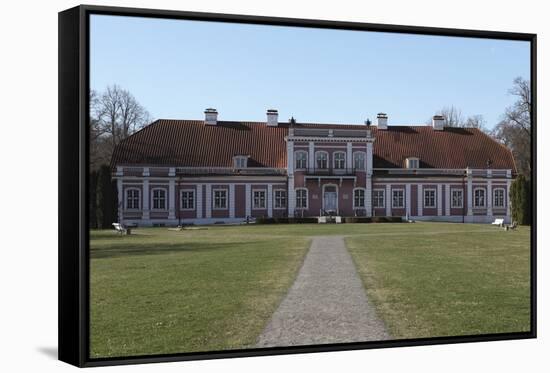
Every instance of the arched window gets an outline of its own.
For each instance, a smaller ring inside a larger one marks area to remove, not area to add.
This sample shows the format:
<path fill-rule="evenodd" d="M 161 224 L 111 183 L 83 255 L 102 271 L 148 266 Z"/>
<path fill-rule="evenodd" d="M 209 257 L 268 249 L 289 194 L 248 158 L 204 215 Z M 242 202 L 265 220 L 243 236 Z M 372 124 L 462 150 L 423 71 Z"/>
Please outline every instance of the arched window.
<path fill-rule="evenodd" d="M 353 159 L 354 169 L 357 170 L 364 170 L 365 168 L 366 154 L 365 152 L 355 152 L 353 155 Z"/>
<path fill-rule="evenodd" d="M 130 209 L 139 210 L 140 208 L 140 189 L 136 188 L 128 188 L 130 189 L 126 189 L 126 199 L 125 197 L 126 205 L 126 209 Z"/>
<path fill-rule="evenodd" d="M 355 188 L 353 194 L 354 192 L 353 207 L 356 208 L 364 208 L 365 206 L 365 189 L 361 188 Z"/>
<path fill-rule="evenodd" d="M 328 153 L 324 151 L 320 151 L 316 152 L 316 168 L 319 169 L 327 169 L 328 167 Z"/>
<path fill-rule="evenodd" d="M 485 189 L 483 188 L 478 188 L 474 189 L 474 207 L 485 207 Z"/>
<path fill-rule="evenodd" d="M 306 169 L 307 167 L 307 152 L 305 151 L 296 151 L 295 154 L 295 169 Z"/>
<path fill-rule="evenodd" d="M 334 152 L 333 157 L 333 165 L 334 169 L 345 169 L 346 158 L 346 154 L 343 152 Z"/>
<path fill-rule="evenodd" d="M 307 189 L 303 188 L 299 188 L 295 190 L 296 200 L 296 208 L 299 209 L 307 209 L 308 207 L 308 193 Z"/>
<path fill-rule="evenodd" d="M 162 188 L 154 188 L 156 189 L 152 189 L 152 208 L 155 210 L 165 210 L 166 208 L 166 189 Z"/>

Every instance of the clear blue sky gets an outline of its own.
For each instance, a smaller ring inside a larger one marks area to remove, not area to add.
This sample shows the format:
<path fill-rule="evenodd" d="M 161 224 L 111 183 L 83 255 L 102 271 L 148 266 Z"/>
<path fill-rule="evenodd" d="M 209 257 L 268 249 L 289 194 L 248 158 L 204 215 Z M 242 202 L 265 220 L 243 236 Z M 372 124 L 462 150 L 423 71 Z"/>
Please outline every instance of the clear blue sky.
<path fill-rule="evenodd" d="M 109 85 L 117 84 L 129 90 L 149 111 L 154 118 L 202 119 L 205 107 L 218 108 L 220 120 L 264 121 L 267 108 L 278 108 L 281 122 L 293 116 L 300 122 L 361 123 L 368 117 L 374 119 L 379 111 L 388 113 L 390 124 L 417 124 L 426 122 L 437 110 L 450 105 L 460 108 L 465 116 L 481 114 L 492 128 L 513 99 L 507 92 L 516 76 L 529 77 L 529 42 L 524 42 L 301 28 L 93 15 L 91 21 L 91 87 L 100 92 Z"/>

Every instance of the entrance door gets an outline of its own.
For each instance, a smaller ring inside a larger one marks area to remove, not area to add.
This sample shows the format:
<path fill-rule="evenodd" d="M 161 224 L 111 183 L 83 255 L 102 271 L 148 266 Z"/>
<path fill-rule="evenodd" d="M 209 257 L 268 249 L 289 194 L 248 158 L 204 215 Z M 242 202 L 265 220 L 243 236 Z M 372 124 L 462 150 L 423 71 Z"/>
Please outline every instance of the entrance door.
<path fill-rule="evenodd" d="M 327 186 L 326 188 L 325 186 L 324 197 L 324 210 L 328 212 L 335 211 L 337 210 L 337 195 L 336 188 L 333 186 Z"/>

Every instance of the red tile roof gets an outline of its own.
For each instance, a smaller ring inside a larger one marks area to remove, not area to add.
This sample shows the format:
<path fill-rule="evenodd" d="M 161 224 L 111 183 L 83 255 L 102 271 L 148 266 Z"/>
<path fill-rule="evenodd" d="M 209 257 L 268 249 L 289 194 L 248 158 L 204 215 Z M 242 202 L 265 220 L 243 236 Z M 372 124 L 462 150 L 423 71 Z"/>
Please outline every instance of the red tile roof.
<path fill-rule="evenodd" d="M 281 124 L 277 127 L 268 127 L 265 122 L 244 122 L 218 121 L 217 125 L 205 125 L 202 120 L 158 120 L 121 142 L 115 149 L 112 160 L 112 165 L 135 165 L 189 167 L 233 167 L 233 155 L 249 155 L 249 167 L 286 168 L 286 145 L 284 138 L 288 133 L 288 124 Z M 423 168 L 486 168 L 488 160 L 492 169 L 512 169 L 515 173 L 515 164 L 510 150 L 477 129 L 469 128 L 446 128 L 442 131 L 435 131 L 429 126 L 388 126 L 388 130 L 378 130 L 375 125 L 371 127 L 375 137 L 373 162 L 375 168 L 402 168 L 407 157 L 418 157 Z M 364 129 L 364 126 L 309 123 L 310 124 L 297 124 L 295 128 L 344 129 Z"/>

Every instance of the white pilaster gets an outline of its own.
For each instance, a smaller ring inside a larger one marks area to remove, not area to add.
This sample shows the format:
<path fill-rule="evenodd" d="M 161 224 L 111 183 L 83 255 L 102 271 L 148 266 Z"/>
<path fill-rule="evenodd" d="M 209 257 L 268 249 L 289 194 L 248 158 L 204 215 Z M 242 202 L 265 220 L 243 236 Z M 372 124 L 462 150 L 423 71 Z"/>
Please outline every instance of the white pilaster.
<path fill-rule="evenodd" d="M 352 148 L 352 144 L 351 142 L 347 142 L 346 151 L 346 168 L 349 170 L 353 168 Z"/>
<path fill-rule="evenodd" d="M 117 178 L 117 183 L 118 205 L 117 203 L 118 208 L 117 213 L 118 211 L 118 222 L 122 224 L 123 224 L 123 215 L 124 203 L 123 186 L 123 182 L 121 178 Z"/>
<path fill-rule="evenodd" d="M 235 184 L 229 184 L 229 214 L 230 218 L 234 218 L 235 216 Z"/>
<path fill-rule="evenodd" d="M 272 184 L 268 184 L 267 195 L 267 202 L 268 216 L 270 219 L 273 215 L 273 188 Z"/>
<path fill-rule="evenodd" d="M 207 219 L 212 217 L 212 191 L 211 184 L 206 184 L 206 188 L 205 193 L 206 193 L 205 198 L 205 216 Z"/>
<path fill-rule="evenodd" d="M 493 216 L 493 201 L 492 184 L 492 180 L 490 179 L 488 179 L 487 184 L 487 196 L 486 194 L 487 202 L 487 216 Z"/>
<path fill-rule="evenodd" d="M 406 211 L 406 215 L 409 220 L 411 213 L 411 186 L 410 184 L 406 184 L 405 187 L 405 197 Z"/>
<path fill-rule="evenodd" d="M 203 215 L 203 184 L 197 184 L 196 188 L 196 217 L 200 219 Z"/>
<path fill-rule="evenodd" d="M 246 184 L 245 187 L 245 215 L 247 216 L 251 216 L 251 184 Z"/>
<path fill-rule="evenodd" d="M 366 215 L 371 218 L 372 214 L 372 186 L 373 164 L 373 143 L 374 139 L 368 137 L 366 145 L 366 188 L 365 199 L 366 197 L 365 203 Z"/>
<path fill-rule="evenodd" d="M 150 209 L 149 204 L 150 206 L 149 187 L 149 181 L 147 177 L 148 177 L 149 173 L 147 171 L 147 176 L 145 176 L 145 170 L 144 173 L 143 188 L 142 215 L 142 219 L 145 220 L 149 220 L 150 218 Z"/>
<path fill-rule="evenodd" d="M 446 184 L 445 187 L 445 197 L 446 195 L 445 202 L 445 214 L 446 216 L 450 216 L 451 214 L 450 210 L 452 202 L 452 196 L 451 191 L 450 184 Z"/>
<path fill-rule="evenodd" d="M 168 219 L 175 219 L 175 203 L 176 197 L 175 184 L 175 180 L 170 178 L 169 182 L 168 195 L 168 208 L 169 210 Z"/>
<path fill-rule="evenodd" d="M 510 195 L 510 189 L 512 180 L 511 179 L 511 171 L 509 170 L 507 170 L 507 174 L 506 191 L 505 199 L 506 209 L 506 215 L 508 218 L 511 214 L 511 210 Z"/>
<path fill-rule="evenodd" d="M 314 148 L 314 142 L 309 142 L 309 146 L 308 151 L 309 149 L 308 156 L 308 160 L 309 168 L 312 169 L 315 167 L 315 163 Z"/>
<path fill-rule="evenodd" d="M 293 217 L 295 213 L 295 208 L 296 200 L 294 186 L 294 177 L 292 176 L 290 177 L 289 177 L 287 181 L 288 185 L 288 194 L 287 192 L 288 197 L 287 201 L 288 205 L 288 215 L 289 217 Z"/>
<path fill-rule="evenodd" d="M 439 184 L 437 186 L 437 216 L 441 216 L 442 214 L 442 186 L 443 185 Z"/>
<path fill-rule="evenodd" d="M 417 215 L 419 216 L 423 216 L 423 188 L 422 184 L 417 184 Z"/>
<path fill-rule="evenodd" d="M 468 217 L 473 215 L 473 210 L 472 208 L 473 204 L 472 179 L 472 170 L 468 168 L 467 171 L 467 213 Z"/>
<path fill-rule="evenodd" d="M 391 192 L 391 186 L 392 185 L 388 184 L 386 186 L 386 193 L 385 191 L 386 197 L 386 216 L 391 216 L 392 199 Z"/>
<path fill-rule="evenodd" d="M 371 218 L 372 214 L 372 178 L 369 174 L 366 179 L 365 203 L 366 216 Z"/>

